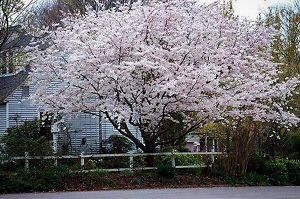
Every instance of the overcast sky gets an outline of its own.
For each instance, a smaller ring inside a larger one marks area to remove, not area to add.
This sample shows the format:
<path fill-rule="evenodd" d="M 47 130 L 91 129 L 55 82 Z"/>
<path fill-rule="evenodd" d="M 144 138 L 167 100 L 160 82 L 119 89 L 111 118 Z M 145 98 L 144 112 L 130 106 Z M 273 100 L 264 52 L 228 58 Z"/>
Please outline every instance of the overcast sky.
<path fill-rule="evenodd" d="M 294 0 L 233 0 L 234 6 L 234 8 L 236 12 L 239 16 L 249 18 L 247 19 L 255 20 L 258 14 L 259 13 L 265 10 L 270 6 L 273 6 L 278 5 L 291 3 Z M 202 3 L 211 3 L 217 1 L 215 0 L 197 0 L 200 1 Z M 29 2 L 31 0 L 22 0 L 25 2 Z M 222 1 L 224 0 L 219 0 Z"/>
<path fill-rule="evenodd" d="M 236 14 L 242 17 L 245 17 L 252 20 L 255 20 L 259 13 L 265 10 L 267 10 L 268 7 L 273 6 L 280 5 L 289 4 L 293 2 L 293 0 L 233 0 L 233 4 Z M 209 3 L 214 2 L 217 0 L 197 0 L 204 3 Z M 222 3 L 223 0 L 221 0 Z"/>

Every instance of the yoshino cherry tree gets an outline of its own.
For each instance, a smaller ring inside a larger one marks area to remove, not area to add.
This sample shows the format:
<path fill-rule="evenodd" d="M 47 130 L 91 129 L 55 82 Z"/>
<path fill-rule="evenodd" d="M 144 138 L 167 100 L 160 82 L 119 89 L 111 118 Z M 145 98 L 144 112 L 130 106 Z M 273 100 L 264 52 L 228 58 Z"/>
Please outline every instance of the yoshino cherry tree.
<path fill-rule="evenodd" d="M 131 140 L 145 152 L 154 152 L 157 146 L 173 141 L 200 127 L 210 121 L 217 121 L 235 118 L 251 117 L 256 121 L 274 121 L 284 125 L 295 125 L 300 121 L 295 115 L 283 108 L 286 101 L 298 83 L 298 79 L 291 79 L 284 82 L 278 82 L 278 65 L 272 62 L 271 49 L 272 41 L 276 32 L 271 28 L 267 28 L 259 23 L 226 16 L 224 12 L 225 7 L 220 4 L 201 5 L 195 1 L 183 0 L 170 0 L 166 1 L 152 1 L 145 3 L 139 2 L 113 10 L 90 12 L 83 16 L 70 16 L 63 20 L 64 26 L 52 31 L 43 30 L 50 47 L 44 50 L 34 49 L 29 56 L 32 68 L 31 75 L 38 88 L 33 99 L 47 110 L 64 114 L 80 112 L 102 113 L 120 133 Z M 182 127 L 179 133 L 168 140 L 159 139 L 163 135 L 168 134 L 168 130 L 178 124 Z M 128 124 L 138 127 L 144 142 L 140 142 L 129 130 Z M 59 85 L 54 89 L 53 83 Z"/>

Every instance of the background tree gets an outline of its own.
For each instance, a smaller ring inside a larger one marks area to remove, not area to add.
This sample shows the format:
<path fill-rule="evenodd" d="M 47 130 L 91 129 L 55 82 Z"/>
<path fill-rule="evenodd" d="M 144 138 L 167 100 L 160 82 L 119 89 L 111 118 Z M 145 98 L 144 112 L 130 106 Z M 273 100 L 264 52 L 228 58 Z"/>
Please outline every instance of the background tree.
<path fill-rule="evenodd" d="M 273 58 L 274 62 L 281 63 L 279 66 L 280 73 L 280 77 L 279 82 L 292 77 L 299 76 L 300 68 L 299 62 L 300 60 L 299 46 L 300 44 L 300 17 L 299 13 L 300 9 L 300 5 L 298 0 L 295 0 L 293 3 L 285 6 L 271 7 L 268 12 L 264 14 L 264 19 L 267 26 L 274 26 L 277 32 L 273 42 Z M 294 135 L 294 133 L 287 133 L 285 129 L 271 122 L 268 127 L 269 131 L 263 139 L 265 141 L 264 145 L 263 150 L 274 157 L 277 155 L 280 155 L 285 157 L 289 156 L 285 149 L 290 147 L 288 146 L 290 138 L 289 139 L 289 134 Z M 290 110 L 296 114 L 299 115 L 300 102 L 299 89 L 298 87 L 292 98 L 291 97 L 285 107 L 290 107 Z M 293 129 L 291 130 L 297 132 L 297 129 Z"/>
<path fill-rule="evenodd" d="M 4 45 L 8 40 L 11 34 L 10 29 L 10 27 L 14 25 L 15 21 L 15 19 L 19 14 L 23 6 L 23 4 L 21 0 L 1 0 L 0 3 L 0 50 L 1 52 Z"/>
<path fill-rule="evenodd" d="M 136 0 L 49 0 L 47 1 L 43 1 L 38 3 L 31 7 L 30 11 L 23 17 L 24 21 L 30 29 L 36 30 L 36 28 L 47 27 L 56 28 L 58 24 L 62 26 L 61 20 L 69 15 L 83 15 L 89 10 L 96 10 L 94 11 L 106 10 L 119 7 L 123 5 L 130 4 Z"/>
<path fill-rule="evenodd" d="M 271 60 L 271 42 L 273 38 L 272 30 L 256 23 L 225 17 L 223 10 L 223 5 L 214 4 L 202 6 L 193 1 L 173 1 L 164 2 L 152 2 L 145 4 L 136 3 L 129 7 L 119 7 L 118 10 L 91 12 L 81 17 L 69 17 L 63 20 L 64 26 L 56 30 L 46 31 L 53 45 L 43 51 L 39 50 L 33 51 L 30 58 L 33 69 L 32 75 L 38 86 L 35 100 L 47 109 L 64 114 L 77 111 L 92 112 L 102 112 L 112 124 L 120 133 L 131 140 L 145 152 L 154 152 L 156 146 L 164 144 L 160 138 L 167 133 L 170 125 L 184 124 L 179 134 L 172 137 L 170 141 L 178 139 L 208 122 L 228 118 L 242 118 L 247 115 L 257 121 L 273 120 L 282 124 L 296 124 L 300 120 L 289 112 L 282 109 L 281 105 L 299 82 L 294 78 L 282 83 L 277 83 L 277 67 Z M 128 124 L 138 127 L 145 143 L 140 142 L 129 130 Z M 58 89 L 49 91 L 48 84 L 57 84 Z"/>

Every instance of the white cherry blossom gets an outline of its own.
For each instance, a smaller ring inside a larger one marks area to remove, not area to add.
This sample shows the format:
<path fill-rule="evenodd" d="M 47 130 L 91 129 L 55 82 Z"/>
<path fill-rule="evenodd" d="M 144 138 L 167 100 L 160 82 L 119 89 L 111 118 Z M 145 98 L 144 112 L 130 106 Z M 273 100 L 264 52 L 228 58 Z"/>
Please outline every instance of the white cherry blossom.
<path fill-rule="evenodd" d="M 271 61 L 271 44 L 275 33 L 272 28 L 267 28 L 258 23 L 225 16 L 223 6 L 216 3 L 209 5 L 200 5 L 196 2 L 185 0 L 170 0 L 165 2 L 152 1 L 143 5 L 139 2 L 127 7 L 122 7 L 115 11 L 111 10 L 96 12 L 89 12 L 86 16 L 69 17 L 63 20 L 64 26 L 52 31 L 45 31 L 50 45 L 46 50 L 34 50 L 29 57 L 33 69 L 32 76 L 38 87 L 33 100 L 48 110 L 65 114 L 82 111 L 89 112 L 101 112 L 118 128 L 118 122 L 125 122 L 138 127 L 145 142 L 145 145 L 135 139 L 128 129 L 119 129 L 120 133 L 128 137 L 146 152 L 153 152 L 155 146 L 160 144 L 160 136 L 168 131 L 164 125 L 167 120 L 174 123 L 185 121 L 185 127 L 182 135 L 197 128 L 209 121 L 231 118 L 241 118 L 249 116 L 259 121 L 274 121 L 287 125 L 295 125 L 299 122 L 299 118 L 282 108 L 282 104 L 291 96 L 294 89 L 299 83 L 297 79 L 293 79 L 279 83 L 277 65 Z"/>

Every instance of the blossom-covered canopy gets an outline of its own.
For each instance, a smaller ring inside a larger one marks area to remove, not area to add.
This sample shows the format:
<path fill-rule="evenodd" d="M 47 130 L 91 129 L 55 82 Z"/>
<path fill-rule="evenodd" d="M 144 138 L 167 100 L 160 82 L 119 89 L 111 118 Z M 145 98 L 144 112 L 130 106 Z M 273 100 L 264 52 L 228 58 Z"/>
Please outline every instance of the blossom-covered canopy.
<path fill-rule="evenodd" d="M 299 120 L 296 116 L 281 107 L 298 83 L 294 78 L 286 82 L 278 83 L 277 65 L 271 61 L 271 46 L 275 31 L 271 28 L 267 28 L 259 23 L 226 16 L 224 12 L 225 7 L 216 3 L 208 5 L 201 5 L 196 2 L 187 0 L 170 0 L 165 2 L 153 1 L 144 4 L 140 2 L 113 10 L 90 12 L 84 16 L 70 17 L 63 20 L 64 26 L 52 31 L 47 31 L 47 39 L 51 41 L 51 45 L 45 50 L 35 50 L 31 53 L 30 58 L 33 69 L 32 76 L 38 86 L 34 99 L 47 109 L 64 113 L 83 111 L 104 113 L 116 127 L 118 122 L 124 121 L 139 128 L 145 141 L 153 140 L 157 141 L 162 133 L 168 133 L 164 124 L 167 120 L 177 124 L 179 119 L 184 122 L 186 128 L 183 133 L 193 130 L 207 121 L 220 120 L 228 118 L 241 118 L 249 116 L 259 121 L 275 121 L 284 124 L 297 124 Z M 128 130 L 119 128 L 120 132 L 136 142 Z"/>

